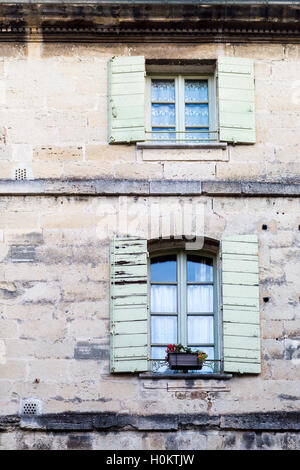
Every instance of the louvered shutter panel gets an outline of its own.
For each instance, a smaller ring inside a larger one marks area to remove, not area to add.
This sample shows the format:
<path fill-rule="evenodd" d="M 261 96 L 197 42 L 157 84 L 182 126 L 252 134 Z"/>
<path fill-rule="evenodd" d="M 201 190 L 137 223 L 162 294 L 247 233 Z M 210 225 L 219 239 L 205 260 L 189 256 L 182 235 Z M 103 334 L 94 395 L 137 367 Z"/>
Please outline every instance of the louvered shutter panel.
<path fill-rule="evenodd" d="M 255 108 L 254 85 L 254 68 L 252 59 L 221 57 L 218 60 L 218 87 L 219 125 L 220 141 L 224 141 L 236 143 L 255 143 L 256 139 L 255 126 Z"/>
<path fill-rule="evenodd" d="M 259 306 L 258 265 L 258 241 L 256 235 L 241 235 L 237 236 L 227 237 L 222 239 L 222 287 L 223 309 L 223 324 L 224 368 L 225 372 L 252 373 L 260 373 L 260 329 Z"/>
<path fill-rule="evenodd" d="M 148 365 L 147 359 L 148 353 L 148 325 L 147 302 L 147 241 L 142 239 L 126 238 L 115 238 L 111 240 L 110 259 L 110 333 L 111 340 L 110 345 L 111 349 L 110 354 L 110 370 L 114 373 L 147 371 Z"/>
<path fill-rule="evenodd" d="M 131 57 L 115 57 L 110 60 L 109 65 L 109 143 L 128 143 L 132 142 L 143 141 L 145 137 L 144 129 L 145 84 L 145 58 L 142 56 L 135 56 Z"/>

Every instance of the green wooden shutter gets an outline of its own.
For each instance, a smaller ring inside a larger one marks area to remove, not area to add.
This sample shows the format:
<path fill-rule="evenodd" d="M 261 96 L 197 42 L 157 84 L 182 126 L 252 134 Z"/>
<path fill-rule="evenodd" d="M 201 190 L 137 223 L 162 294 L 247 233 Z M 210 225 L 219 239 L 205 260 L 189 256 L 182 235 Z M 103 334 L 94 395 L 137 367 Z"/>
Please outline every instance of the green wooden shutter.
<path fill-rule="evenodd" d="M 110 368 L 111 372 L 117 373 L 122 372 L 132 372 L 147 371 L 148 365 L 147 359 L 148 353 L 148 324 L 147 301 L 147 241 L 145 240 L 130 238 L 116 238 L 111 240 L 110 261 L 110 331 L 111 335 Z"/>
<path fill-rule="evenodd" d="M 142 56 L 135 56 L 131 57 L 115 57 L 110 60 L 109 67 L 109 143 L 127 143 L 141 141 L 145 138 L 144 134 L 145 92 L 145 58 Z"/>
<path fill-rule="evenodd" d="M 258 263 L 258 241 L 256 235 L 242 235 L 238 236 L 227 237 L 222 239 L 222 298 L 223 296 L 224 370 L 228 372 L 251 373 L 260 373 L 260 331 L 259 308 Z"/>
<path fill-rule="evenodd" d="M 256 139 L 255 132 L 255 109 L 254 86 L 254 80 L 253 59 L 221 57 L 218 60 L 218 89 L 219 123 L 220 141 L 224 141 L 238 143 L 255 143 Z"/>

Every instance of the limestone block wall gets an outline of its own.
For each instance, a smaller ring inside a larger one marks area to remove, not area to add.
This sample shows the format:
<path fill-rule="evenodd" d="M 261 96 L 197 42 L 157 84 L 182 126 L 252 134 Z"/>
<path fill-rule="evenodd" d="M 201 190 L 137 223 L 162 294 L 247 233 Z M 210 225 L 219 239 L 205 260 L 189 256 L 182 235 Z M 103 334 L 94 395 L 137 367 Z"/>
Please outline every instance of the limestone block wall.
<path fill-rule="evenodd" d="M 114 229 L 106 231 L 108 219 L 110 228 L 115 227 L 113 217 L 107 219 L 103 214 L 107 204 L 116 209 L 124 202 L 124 197 L 32 197 L 2 197 L 0 201 L 1 212 L 0 227 L 0 332 L 0 415 L 18 415 L 22 398 L 34 398 L 42 400 L 42 413 L 81 412 L 113 412 L 137 415 L 201 413 L 216 416 L 226 413 L 273 412 L 299 412 L 300 309 L 299 272 L 299 200 L 295 198 L 273 198 L 195 197 L 194 202 L 204 203 L 205 234 L 218 240 L 224 235 L 240 233 L 259 233 L 261 335 L 262 371 L 260 375 L 235 376 L 229 381 L 200 380 L 188 385 L 183 381 L 162 380 L 152 381 L 129 375 L 109 375 L 109 240 Z M 137 234 L 146 235 L 150 197 L 126 198 L 138 209 L 139 221 L 136 225 Z M 180 203 L 180 198 L 154 198 L 157 202 Z M 262 224 L 267 224 L 268 230 L 262 230 Z"/>
<path fill-rule="evenodd" d="M 299 145 L 300 111 L 299 80 L 300 60 L 299 45 L 295 44 L 183 44 L 121 44 L 52 44 L 37 42 L 0 44 L 0 178 L 11 178 L 16 168 L 28 167 L 34 178 L 95 178 L 99 177 L 120 178 L 157 179 L 197 179 L 206 180 L 217 179 L 267 181 L 297 180 L 299 176 Z M 221 55 L 253 58 L 255 62 L 255 88 L 257 143 L 253 145 L 230 145 L 225 149 L 177 151 L 138 150 L 135 145 L 122 145 L 112 146 L 107 144 L 107 65 L 110 58 L 117 55 L 143 55 L 148 59 L 170 58 L 183 59 L 215 59 Z"/>

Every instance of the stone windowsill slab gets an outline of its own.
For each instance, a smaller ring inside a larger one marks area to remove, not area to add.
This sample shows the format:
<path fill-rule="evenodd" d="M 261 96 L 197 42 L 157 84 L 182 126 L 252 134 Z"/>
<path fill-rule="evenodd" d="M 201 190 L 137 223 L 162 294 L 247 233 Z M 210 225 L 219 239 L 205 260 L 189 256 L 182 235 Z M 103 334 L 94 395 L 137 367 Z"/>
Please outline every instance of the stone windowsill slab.
<path fill-rule="evenodd" d="M 175 379 L 194 380 L 199 379 L 210 380 L 208 379 L 215 380 L 228 380 L 232 378 L 232 374 L 222 373 L 197 373 L 193 374 L 183 373 L 174 374 L 146 373 L 140 373 L 138 377 L 141 379 L 157 380 L 172 379 L 177 380 Z"/>
<path fill-rule="evenodd" d="M 202 144 L 196 143 L 173 143 L 175 144 L 167 143 L 163 143 L 141 142 L 137 142 L 136 144 L 137 148 L 144 149 L 226 149 L 227 147 L 227 143 L 225 142 L 203 143 Z"/>

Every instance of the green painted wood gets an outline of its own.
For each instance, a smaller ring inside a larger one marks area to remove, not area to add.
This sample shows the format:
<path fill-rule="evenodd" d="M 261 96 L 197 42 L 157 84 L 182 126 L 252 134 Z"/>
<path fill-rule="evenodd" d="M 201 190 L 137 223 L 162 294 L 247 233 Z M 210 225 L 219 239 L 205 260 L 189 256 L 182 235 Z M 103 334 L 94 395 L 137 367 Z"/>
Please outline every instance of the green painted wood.
<path fill-rule="evenodd" d="M 141 94 L 136 94 L 134 98 L 134 103 L 132 103 L 132 99 L 131 95 L 125 96 L 127 95 L 114 96 L 114 106 L 118 108 L 118 112 L 113 114 L 116 116 L 122 117 L 128 110 L 134 111 L 135 110 L 130 107 L 135 108 L 139 108 L 135 111 L 140 114 L 142 108 L 144 107 L 144 96 Z M 131 105 L 134 104 L 134 106 Z"/>
<path fill-rule="evenodd" d="M 225 100 L 225 99 L 221 101 L 219 105 L 222 112 L 235 113 L 247 113 L 250 109 L 249 105 L 248 100 L 243 101 Z"/>
<path fill-rule="evenodd" d="M 123 120 L 128 118 L 129 119 L 135 119 L 137 115 L 141 113 L 143 110 L 143 106 L 141 105 L 137 106 L 133 106 L 128 104 L 127 106 L 121 106 L 119 107 L 117 115 L 119 117 L 115 118 L 113 116 L 113 120 Z"/>
<path fill-rule="evenodd" d="M 129 296 L 119 296 L 114 298 L 114 305 L 119 309 L 123 306 L 127 306 L 133 305 L 131 306 L 147 307 L 147 296 L 143 295 L 144 296 L 130 295 L 132 296 L 127 295 Z"/>
<path fill-rule="evenodd" d="M 137 346 L 133 347 L 115 348 L 115 358 L 117 359 L 121 358 L 128 359 L 143 357 L 147 357 L 147 347 L 143 346 Z"/>
<path fill-rule="evenodd" d="M 225 297 L 223 294 L 223 303 L 224 305 L 230 307 L 228 306 L 244 307 L 245 310 L 249 310 L 249 308 L 256 310 L 259 308 L 259 299 L 254 297 L 253 298 L 245 297 L 244 298 L 238 297 Z"/>
<path fill-rule="evenodd" d="M 252 362 L 256 363 L 260 361 L 260 351 L 258 350 L 233 349 L 229 348 L 228 348 L 226 352 L 226 358 L 229 360 L 234 361 L 232 360 L 237 360 L 240 362 L 248 362 L 252 361 Z"/>
<path fill-rule="evenodd" d="M 234 127 L 228 128 L 222 127 L 224 128 L 220 128 L 220 141 L 238 143 L 255 143 L 256 141 L 256 135 L 255 130 L 251 130 L 232 128 Z"/>
<path fill-rule="evenodd" d="M 231 254 L 252 255 L 256 255 L 258 250 L 257 243 L 249 242 L 245 242 L 245 243 L 238 241 L 226 241 L 226 240 L 222 242 L 223 249 L 227 254 Z"/>
<path fill-rule="evenodd" d="M 122 130 L 113 129 L 115 130 L 111 134 L 110 144 L 121 143 L 128 143 L 140 141 L 144 141 L 144 129 L 138 128 L 133 129 L 131 128 L 126 129 Z"/>
<path fill-rule="evenodd" d="M 246 59 L 223 57 L 219 57 L 217 66 L 219 107 L 219 127 L 220 141 L 224 141 L 238 143 L 255 143 L 256 139 L 255 132 L 255 107 L 254 84 L 254 71 L 252 59 Z"/>
<path fill-rule="evenodd" d="M 225 322 L 224 323 L 224 330 L 223 330 L 225 335 L 234 336 L 244 336 L 255 337 L 259 337 L 260 333 L 260 326 L 256 324 L 235 323 Z"/>
<path fill-rule="evenodd" d="M 240 259 L 240 260 L 233 259 L 225 257 L 223 259 L 223 269 L 224 273 L 228 272 L 241 273 L 239 274 L 245 273 L 258 274 L 259 271 L 258 264 L 256 261 Z"/>
<path fill-rule="evenodd" d="M 115 277 L 117 281 L 120 277 L 122 279 L 144 277 L 145 265 L 146 264 L 137 264 L 139 265 L 133 264 L 135 265 L 122 265 L 117 267 L 115 271 Z"/>
<path fill-rule="evenodd" d="M 224 361 L 224 370 L 230 370 L 230 372 L 234 373 L 238 373 L 242 374 L 246 373 L 251 374 L 259 374 L 261 371 L 261 366 L 259 362 L 257 363 L 249 363 L 233 361 L 234 362 L 228 361 Z"/>
<path fill-rule="evenodd" d="M 258 337 L 237 336 L 235 335 L 225 335 L 224 333 L 224 358 L 225 356 L 226 358 L 227 354 L 226 348 L 236 348 L 246 350 L 259 350 L 260 346 L 260 338 Z"/>
<path fill-rule="evenodd" d="M 120 307 L 116 305 L 115 304 L 114 315 L 115 322 L 128 321 L 142 320 L 146 320 L 148 318 L 147 316 L 147 312 L 144 305 L 134 305 L 130 304 L 132 305 L 124 305 Z"/>
<path fill-rule="evenodd" d="M 129 71 L 131 72 L 114 73 L 112 76 L 112 85 L 119 84 L 136 83 L 140 84 L 140 71 L 134 72 Z"/>
<path fill-rule="evenodd" d="M 251 242 L 257 244 L 257 235 L 253 234 L 247 235 L 249 234 L 242 234 L 244 235 L 225 236 L 222 238 L 222 242 L 226 241 L 233 242 L 241 242 L 246 243 Z"/>
<path fill-rule="evenodd" d="M 248 273 L 250 272 L 245 273 L 238 271 L 237 272 L 233 271 L 225 271 L 224 269 L 223 274 L 223 280 L 225 283 L 229 283 L 237 285 L 258 285 L 258 273 Z"/>
<path fill-rule="evenodd" d="M 148 286 L 143 283 L 135 282 L 128 278 L 123 278 L 123 280 L 119 279 L 115 281 L 114 296 L 115 298 L 120 297 L 126 297 L 134 295 L 147 295 L 147 287 Z M 124 282 L 124 284 L 119 284 L 120 282 Z"/>
<path fill-rule="evenodd" d="M 117 373 L 129 373 L 127 372 L 134 373 L 143 372 L 147 370 L 148 366 L 148 364 L 147 360 L 137 359 L 139 360 L 129 360 L 131 361 L 125 360 L 119 360 L 121 361 L 116 360 L 115 363 L 114 372 Z"/>
<path fill-rule="evenodd" d="M 129 143 L 145 140 L 144 106 L 145 100 L 145 58 L 141 56 L 126 57 L 113 57 L 109 63 L 109 143 Z"/>
<path fill-rule="evenodd" d="M 148 327 L 148 321 L 146 320 L 138 320 L 134 321 L 133 320 L 129 321 L 115 322 L 115 326 L 114 330 L 116 335 L 120 334 L 120 335 L 124 334 L 128 335 L 135 334 L 146 333 L 147 335 Z"/>
<path fill-rule="evenodd" d="M 230 128 L 245 129 L 247 130 L 255 124 L 254 119 L 254 115 L 253 113 L 243 112 L 232 112 L 222 111 L 220 115 L 220 126 L 221 126 L 225 128 Z"/>
<path fill-rule="evenodd" d="M 223 311 L 223 324 L 224 370 L 228 372 L 251 373 L 259 373 L 260 369 L 260 330 L 259 307 L 258 250 L 258 241 L 256 235 L 238 235 L 240 236 L 225 237 L 222 241 L 222 289 Z"/>
<path fill-rule="evenodd" d="M 114 338 L 114 347 L 117 348 L 139 347 L 147 347 L 148 343 L 148 335 L 143 333 L 143 334 L 120 335 L 115 335 Z"/>
<path fill-rule="evenodd" d="M 226 322 L 234 323 L 255 324 L 259 324 L 259 312 L 243 310 L 242 309 L 230 310 L 227 307 L 223 312 L 223 321 Z"/>
<path fill-rule="evenodd" d="M 121 95 L 129 95 L 133 97 L 133 100 L 135 95 L 142 94 L 144 93 L 144 84 L 140 82 L 132 82 L 128 83 L 120 83 L 112 84 L 111 86 L 111 90 L 112 96 L 117 94 L 120 98 Z"/>
<path fill-rule="evenodd" d="M 232 284 L 230 279 L 229 278 L 229 284 L 227 279 L 227 283 L 223 282 L 223 296 L 225 297 L 246 298 L 253 298 L 257 299 L 259 294 L 259 287 L 254 285 L 241 285 L 243 284 L 238 285 L 234 285 Z"/>
<path fill-rule="evenodd" d="M 251 88 L 250 90 L 242 89 L 239 90 L 238 99 L 237 101 L 236 96 L 236 90 L 232 88 L 221 88 L 223 89 L 219 89 L 219 103 L 219 107 L 222 101 L 226 102 L 228 101 L 240 103 L 243 102 L 248 104 L 248 106 L 250 105 L 253 100 L 254 96 L 254 92 Z"/>
<path fill-rule="evenodd" d="M 148 344 L 148 315 L 147 311 L 148 305 L 147 278 L 147 241 L 133 238 L 111 239 L 110 259 L 110 369 L 112 373 L 125 372 L 146 371 L 148 366 L 147 358 Z"/>

